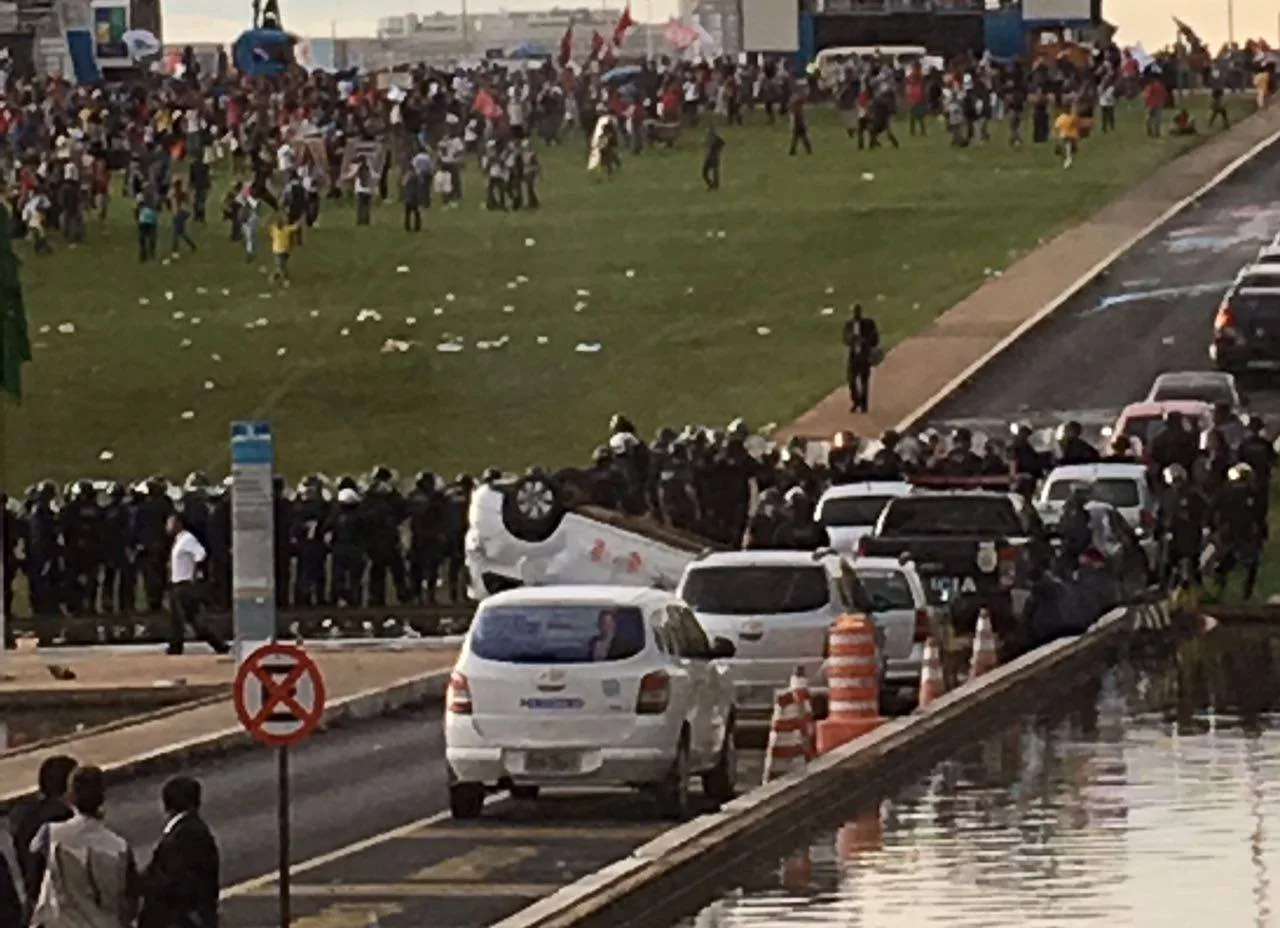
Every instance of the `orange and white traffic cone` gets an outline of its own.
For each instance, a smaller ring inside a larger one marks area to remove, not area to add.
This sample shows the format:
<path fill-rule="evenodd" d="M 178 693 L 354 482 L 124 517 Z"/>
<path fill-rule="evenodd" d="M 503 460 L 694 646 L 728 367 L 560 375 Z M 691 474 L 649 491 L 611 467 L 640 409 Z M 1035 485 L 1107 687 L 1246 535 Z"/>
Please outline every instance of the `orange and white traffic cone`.
<path fill-rule="evenodd" d="M 977 621 L 973 641 L 973 648 L 969 672 L 969 679 L 974 679 L 994 669 L 998 664 L 998 657 L 994 632 L 990 612 L 985 608 L 980 611 Z"/>
<path fill-rule="evenodd" d="M 765 760 L 762 782 L 766 783 L 799 770 L 805 766 L 807 757 L 804 719 L 798 702 L 791 691 L 781 691 L 776 694 L 770 733 Z"/>
<path fill-rule="evenodd" d="M 933 638 L 929 637 L 926 641 L 923 648 L 920 686 L 918 700 L 918 709 L 923 709 L 945 693 L 946 688 L 940 652 Z"/>
<path fill-rule="evenodd" d="M 789 690 L 796 699 L 804 725 L 803 730 L 806 755 L 807 760 L 812 759 L 815 755 L 816 726 L 808 680 L 803 666 L 797 666 L 794 671 L 789 682 Z"/>
<path fill-rule="evenodd" d="M 879 714 L 880 684 L 880 660 L 875 638 L 875 627 L 865 615 L 843 615 L 833 623 L 828 634 L 828 658 L 826 662 L 828 685 L 828 717 L 817 725 L 817 753 L 824 754 L 873 730 L 886 720 Z"/>

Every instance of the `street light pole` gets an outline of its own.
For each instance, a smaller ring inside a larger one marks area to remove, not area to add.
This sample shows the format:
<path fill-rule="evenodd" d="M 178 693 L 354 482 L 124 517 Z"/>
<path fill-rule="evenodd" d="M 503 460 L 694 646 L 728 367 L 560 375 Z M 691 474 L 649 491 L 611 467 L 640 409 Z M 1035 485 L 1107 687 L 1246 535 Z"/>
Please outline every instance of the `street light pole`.
<path fill-rule="evenodd" d="M 1234 22 L 1234 0 L 1227 0 L 1227 13 L 1228 41 L 1230 45 L 1234 45 L 1235 41 Z"/>

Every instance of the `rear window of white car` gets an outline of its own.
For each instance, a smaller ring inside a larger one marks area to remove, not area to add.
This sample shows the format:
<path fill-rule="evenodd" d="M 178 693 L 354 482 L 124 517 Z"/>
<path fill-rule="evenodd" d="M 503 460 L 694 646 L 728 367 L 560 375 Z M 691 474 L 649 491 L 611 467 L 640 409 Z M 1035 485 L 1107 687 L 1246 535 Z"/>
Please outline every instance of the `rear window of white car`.
<path fill-rule="evenodd" d="M 850 497 L 833 497 L 823 501 L 821 511 L 821 522 L 828 527 L 844 527 L 873 526 L 878 519 L 881 512 L 892 497 L 888 496 L 854 496 Z"/>
<path fill-rule="evenodd" d="M 481 609 L 474 621 L 470 642 L 471 652 L 482 659 L 516 664 L 579 664 L 625 660 L 639 654 L 645 647 L 645 624 L 639 609 L 588 605 L 539 605 L 535 606 L 500 606 Z"/>
<path fill-rule="evenodd" d="M 1047 493 L 1047 500 L 1054 502 L 1064 502 L 1070 499 L 1075 488 L 1080 487 L 1087 489 L 1091 500 L 1110 504 L 1118 508 L 1131 508 L 1139 506 L 1141 501 L 1138 485 L 1133 479 L 1104 478 L 1092 481 L 1056 480 L 1050 484 Z"/>
<path fill-rule="evenodd" d="M 687 574 L 682 590 L 683 600 L 697 612 L 724 615 L 753 615 L 810 612 L 826 607 L 831 596 L 826 571 L 820 566 L 744 566 L 695 568 Z"/>
<path fill-rule="evenodd" d="M 1235 406 L 1236 396 L 1227 383 L 1220 381 L 1174 381 L 1157 385 L 1150 398 L 1151 402 L 1190 401 L 1200 401 L 1214 404 L 1225 403 Z"/>
<path fill-rule="evenodd" d="M 903 610 L 914 610 L 915 600 L 907 576 L 901 571 L 890 570 L 858 569 L 857 574 L 876 611 Z"/>

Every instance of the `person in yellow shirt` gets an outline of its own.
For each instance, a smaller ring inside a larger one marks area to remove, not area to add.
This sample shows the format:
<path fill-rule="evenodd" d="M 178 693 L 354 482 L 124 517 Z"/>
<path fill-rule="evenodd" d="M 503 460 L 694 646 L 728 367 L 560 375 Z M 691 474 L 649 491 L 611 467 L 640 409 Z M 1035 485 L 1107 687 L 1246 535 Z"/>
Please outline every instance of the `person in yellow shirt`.
<path fill-rule="evenodd" d="M 275 259 L 275 267 L 271 276 L 273 282 L 279 281 L 283 286 L 288 287 L 290 283 L 288 264 L 292 246 L 298 230 L 297 224 L 289 224 L 282 215 L 278 214 L 274 218 L 269 230 L 273 255 Z"/>
<path fill-rule="evenodd" d="M 1267 106 L 1270 101 L 1272 90 L 1271 84 L 1273 69 L 1269 66 L 1258 70 L 1253 79 L 1253 84 L 1256 94 L 1257 107 L 1261 109 Z"/>
<path fill-rule="evenodd" d="M 1059 142 L 1059 148 L 1064 158 L 1064 168 L 1070 168 L 1074 161 L 1074 157 L 1078 149 L 1080 138 L 1080 126 L 1079 117 L 1073 106 L 1063 111 L 1057 118 L 1055 122 L 1055 129 Z"/>

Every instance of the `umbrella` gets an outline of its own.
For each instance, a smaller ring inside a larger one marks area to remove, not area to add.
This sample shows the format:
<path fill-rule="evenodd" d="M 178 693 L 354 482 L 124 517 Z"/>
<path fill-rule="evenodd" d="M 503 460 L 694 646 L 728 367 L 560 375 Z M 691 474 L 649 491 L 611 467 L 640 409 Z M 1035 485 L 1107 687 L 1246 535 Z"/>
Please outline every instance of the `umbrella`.
<path fill-rule="evenodd" d="M 602 78 L 603 83 L 610 85 L 621 84 L 629 82 L 640 76 L 643 70 L 640 66 L 621 66 L 613 69 L 605 73 Z"/>
<path fill-rule="evenodd" d="M 122 37 L 132 59 L 137 61 L 159 55 L 162 50 L 162 45 L 152 32 L 145 30 L 131 30 L 125 32 Z"/>

